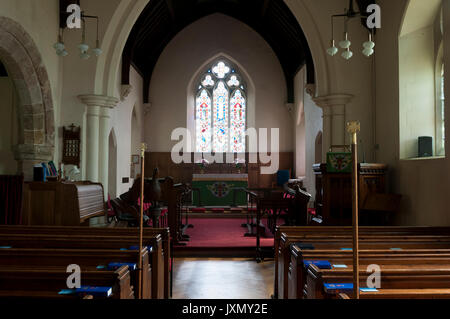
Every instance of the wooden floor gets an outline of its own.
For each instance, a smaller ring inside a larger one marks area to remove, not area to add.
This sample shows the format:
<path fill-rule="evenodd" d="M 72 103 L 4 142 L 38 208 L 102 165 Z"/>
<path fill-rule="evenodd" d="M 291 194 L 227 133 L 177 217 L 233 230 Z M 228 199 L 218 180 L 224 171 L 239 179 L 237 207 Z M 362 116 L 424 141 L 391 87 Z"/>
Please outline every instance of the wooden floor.
<path fill-rule="evenodd" d="M 173 299 L 269 299 L 273 292 L 274 270 L 274 261 L 267 261 L 257 264 L 254 259 L 246 259 L 230 258 L 226 259 L 210 258 L 201 259 L 195 258 L 176 258 L 174 266 Z"/>

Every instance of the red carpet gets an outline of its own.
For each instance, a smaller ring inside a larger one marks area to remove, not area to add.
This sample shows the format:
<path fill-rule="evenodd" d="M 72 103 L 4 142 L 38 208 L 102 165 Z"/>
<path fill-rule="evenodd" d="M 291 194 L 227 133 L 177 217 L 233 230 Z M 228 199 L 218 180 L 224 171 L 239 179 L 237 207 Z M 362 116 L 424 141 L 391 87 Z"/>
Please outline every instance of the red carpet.
<path fill-rule="evenodd" d="M 195 226 L 193 228 L 189 228 L 186 232 L 190 237 L 190 241 L 186 242 L 188 247 L 203 247 L 207 248 L 220 247 L 256 247 L 256 237 L 244 237 L 244 235 L 247 231 L 247 228 L 241 227 L 241 224 L 246 222 L 246 218 L 219 218 L 215 219 L 211 218 L 190 218 L 189 223 Z M 272 247 L 274 243 L 272 235 L 268 229 L 266 229 L 266 237 L 261 237 L 261 247 Z"/>

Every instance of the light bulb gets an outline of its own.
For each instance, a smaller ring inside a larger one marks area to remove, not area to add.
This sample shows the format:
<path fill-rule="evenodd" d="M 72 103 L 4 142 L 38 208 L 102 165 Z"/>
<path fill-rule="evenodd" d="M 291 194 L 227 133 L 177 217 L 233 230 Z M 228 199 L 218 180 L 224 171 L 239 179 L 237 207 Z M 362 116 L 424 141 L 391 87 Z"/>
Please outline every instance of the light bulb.
<path fill-rule="evenodd" d="M 331 56 L 333 56 L 338 52 L 338 48 L 336 47 L 329 47 L 331 48 L 327 49 L 327 53 Z"/>
<path fill-rule="evenodd" d="M 339 46 L 344 49 L 348 49 L 351 45 L 351 43 L 348 39 L 348 33 L 345 33 L 345 40 L 339 42 Z"/>
<path fill-rule="evenodd" d="M 102 50 L 101 49 L 97 47 L 98 48 L 96 48 L 92 50 L 97 58 L 99 56 L 102 54 Z"/>
<path fill-rule="evenodd" d="M 60 42 L 56 42 L 58 43 L 55 43 L 53 47 L 57 50 L 55 51 L 63 51 L 65 47 L 64 43 Z"/>
<path fill-rule="evenodd" d="M 78 47 L 80 50 L 82 54 L 87 52 L 89 48 L 89 46 L 87 44 L 83 43 L 81 43 Z"/>
<path fill-rule="evenodd" d="M 350 48 L 347 48 L 347 50 L 343 52 L 341 56 L 345 59 L 348 60 L 353 56 L 353 52 L 348 49 Z"/>
<path fill-rule="evenodd" d="M 370 48 L 365 48 L 362 52 L 366 57 L 370 57 L 374 52 L 374 50 Z"/>
<path fill-rule="evenodd" d="M 371 41 L 368 41 L 363 43 L 363 47 L 366 49 L 373 49 L 375 47 L 375 43 Z"/>
<path fill-rule="evenodd" d="M 335 45 L 335 41 L 333 39 L 331 43 L 332 46 L 328 49 L 327 48 L 327 52 L 330 56 L 334 56 L 338 51 L 338 49 Z"/>

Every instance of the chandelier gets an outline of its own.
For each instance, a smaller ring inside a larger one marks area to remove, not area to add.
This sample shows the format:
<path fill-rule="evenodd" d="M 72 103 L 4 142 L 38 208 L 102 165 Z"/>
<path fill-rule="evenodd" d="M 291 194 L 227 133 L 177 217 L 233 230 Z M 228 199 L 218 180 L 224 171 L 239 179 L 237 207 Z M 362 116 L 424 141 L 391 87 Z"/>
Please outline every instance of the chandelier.
<path fill-rule="evenodd" d="M 353 0 L 349 0 L 349 9 L 342 14 L 331 15 L 331 32 L 332 38 L 331 43 L 331 47 L 327 49 L 327 53 L 331 56 L 333 56 L 337 54 L 339 50 L 335 43 L 334 36 L 334 18 L 344 18 L 344 39 L 338 43 L 339 47 L 344 50 L 341 55 L 344 59 L 349 60 L 353 56 L 353 52 L 350 49 L 352 43 L 349 39 L 348 28 L 348 24 L 352 19 L 359 18 L 368 18 L 368 15 L 360 12 L 355 12 L 353 4 Z M 372 39 L 373 38 L 372 31 L 370 31 L 368 37 L 368 41 L 363 43 L 363 48 L 362 53 L 367 57 L 373 56 L 375 44 Z"/>
<path fill-rule="evenodd" d="M 96 19 L 96 47 L 92 51 L 96 57 L 100 56 L 102 54 L 102 50 L 100 49 L 99 40 L 99 16 L 93 16 L 85 15 L 83 12 L 81 15 L 81 19 L 82 33 L 81 42 L 78 46 L 80 53 L 80 58 L 85 60 L 90 58 L 89 50 L 89 46 L 86 42 L 86 18 Z M 58 42 L 54 44 L 54 48 L 58 56 L 64 57 L 69 54 L 65 47 L 64 40 L 64 28 L 59 28 Z"/>

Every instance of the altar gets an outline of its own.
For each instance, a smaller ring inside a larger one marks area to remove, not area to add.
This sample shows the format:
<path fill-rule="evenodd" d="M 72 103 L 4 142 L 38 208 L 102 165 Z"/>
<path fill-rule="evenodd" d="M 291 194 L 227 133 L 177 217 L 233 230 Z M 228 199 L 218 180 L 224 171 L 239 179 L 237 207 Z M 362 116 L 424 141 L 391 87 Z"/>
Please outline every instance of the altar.
<path fill-rule="evenodd" d="M 247 198 L 246 193 L 241 190 L 248 187 L 248 174 L 193 174 L 192 186 L 193 206 L 212 206 L 214 207 L 243 206 L 247 205 Z"/>

